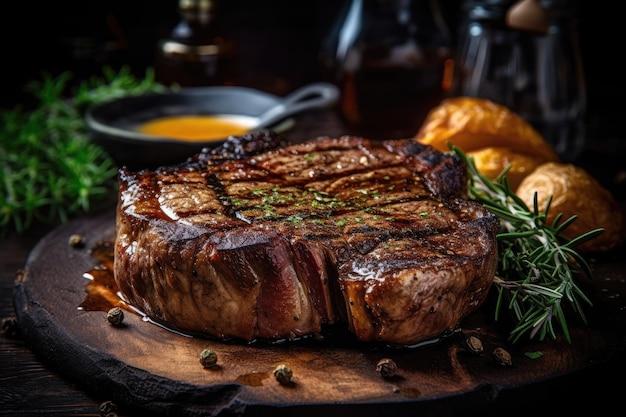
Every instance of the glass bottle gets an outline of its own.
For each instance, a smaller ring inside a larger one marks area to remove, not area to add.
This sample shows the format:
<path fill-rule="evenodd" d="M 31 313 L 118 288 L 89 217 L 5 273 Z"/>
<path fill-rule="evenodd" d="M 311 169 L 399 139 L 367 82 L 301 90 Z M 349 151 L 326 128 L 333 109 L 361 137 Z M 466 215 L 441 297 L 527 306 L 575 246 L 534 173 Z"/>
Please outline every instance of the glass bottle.
<path fill-rule="evenodd" d="M 575 161 L 585 148 L 586 89 L 578 40 L 576 13 L 576 2 L 571 0 L 542 0 L 538 2 L 545 9 L 547 26 L 543 33 L 511 27 L 507 21 L 507 11 L 516 4 L 517 0 L 465 0 L 461 7 L 465 20 L 460 27 L 453 94 L 487 98 L 506 106 L 529 122 L 552 144 L 563 161 Z"/>
<path fill-rule="evenodd" d="M 155 66 L 155 76 L 157 80 L 167 85 L 177 84 L 183 86 L 229 85 L 235 83 L 235 47 L 233 42 L 223 36 L 223 29 L 218 18 L 218 2 L 214 0 L 179 0 L 179 9 L 182 19 L 173 29 L 169 38 L 160 41 Z"/>
<path fill-rule="evenodd" d="M 451 85 L 453 67 L 451 37 L 447 24 L 436 0 L 350 0 L 323 44 L 320 56 L 322 68 L 326 81 L 335 83 L 341 89 L 340 112 L 351 133 L 365 136 L 371 139 L 390 139 L 394 137 L 411 137 L 417 132 L 429 110 L 445 97 Z"/>

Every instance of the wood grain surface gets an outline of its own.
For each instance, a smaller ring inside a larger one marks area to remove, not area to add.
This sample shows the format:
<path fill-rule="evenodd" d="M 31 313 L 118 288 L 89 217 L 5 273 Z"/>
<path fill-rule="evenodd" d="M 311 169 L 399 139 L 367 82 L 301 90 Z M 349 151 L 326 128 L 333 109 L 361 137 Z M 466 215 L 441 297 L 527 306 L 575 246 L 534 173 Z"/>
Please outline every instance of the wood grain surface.
<path fill-rule="evenodd" d="M 82 275 L 99 264 L 90 251 L 99 241 L 114 239 L 114 213 L 112 209 L 94 217 L 77 220 L 59 227 L 42 238 L 33 249 L 24 270 L 19 274 L 14 291 L 15 308 L 23 336 L 30 347 L 42 360 L 92 394 L 99 396 L 104 394 L 130 409 L 168 416 L 238 415 L 252 409 L 297 409 L 299 414 L 318 411 L 330 405 L 337 415 L 350 411 L 374 415 L 382 409 L 412 412 L 426 407 L 453 410 L 492 401 L 502 393 L 536 385 L 607 363 L 623 350 L 623 323 L 619 308 L 609 301 L 625 297 L 623 264 L 615 265 L 604 260 L 599 270 L 601 287 L 596 293 L 605 297 L 603 308 L 595 310 L 589 325 L 572 324 L 572 345 L 559 339 L 510 345 L 502 328 L 491 321 L 488 304 L 462 322 L 458 332 L 433 344 L 403 349 L 358 343 L 345 336 L 275 345 L 261 344 L 244 345 L 183 336 L 146 321 L 139 315 L 126 312 L 124 326 L 115 327 L 107 323 L 105 311 L 84 311 L 77 308 L 85 299 L 88 280 Z M 384 380 L 376 371 L 376 363 L 383 358 L 391 358 L 399 365 L 396 377 Z M 287 386 L 279 384 L 273 376 L 273 369 L 280 364 L 287 364 L 294 372 L 293 383 Z M 199 363 L 199 352 L 208 347 L 218 353 L 218 367 L 205 370 Z M 462 342 L 469 335 L 477 335 L 484 343 L 484 353 L 477 355 L 469 353 Z M 503 347 L 512 354 L 513 366 L 499 366 L 490 354 L 497 347 Z M 74 233 L 85 238 L 85 248 L 74 248 L 67 243 Z M 541 352 L 543 356 L 531 360 L 527 352 Z"/>

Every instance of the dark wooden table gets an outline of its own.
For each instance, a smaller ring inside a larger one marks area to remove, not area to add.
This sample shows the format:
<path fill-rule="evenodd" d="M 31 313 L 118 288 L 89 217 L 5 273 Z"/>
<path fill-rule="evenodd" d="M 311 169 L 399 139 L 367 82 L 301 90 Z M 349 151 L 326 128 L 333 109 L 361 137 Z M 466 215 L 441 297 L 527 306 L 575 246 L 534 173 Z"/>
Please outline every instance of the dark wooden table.
<path fill-rule="evenodd" d="M 593 301 L 620 327 L 613 335 L 618 339 L 604 360 L 596 361 L 583 368 L 536 383 L 497 393 L 483 393 L 460 402 L 444 399 L 431 407 L 424 403 L 405 414 L 451 416 L 463 409 L 463 414 L 473 416 L 519 415 L 576 414 L 587 412 L 601 415 L 623 407 L 623 377 L 626 366 L 624 332 L 626 334 L 625 247 L 604 256 L 599 262 L 609 264 L 612 271 L 619 270 L 611 285 L 610 296 L 599 287 Z M 0 416 L 24 416 L 35 415 L 58 416 L 99 416 L 99 404 L 110 399 L 102 393 L 95 395 L 77 384 L 72 376 L 54 371 L 50 363 L 36 356 L 20 335 L 9 332 L 0 336 Z M 13 291 L 16 275 L 25 265 L 31 251 L 40 239 L 51 231 L 53 227 L 37 227 L 21 235 L 11 233 L 0 242 L 0 316 L 5 319 L 14 316 Z M 624 182 L 614 181 L 623 169 L 624 146 L 613 133 L 597 129 L 598 140 L 590 142 L 588 151 L 580 162 L 609 187 L 624 204 Z M 296 126 L 284 135 L 295 141 L 312 138 L 318 135 L 337 135 L 345 133 L 345 128 L 332 110 L 296 116 Z M 341 408 L 329 405 L 325 407 L 308 409 L 257 409 L 245 415 L 318 415 L 322 413 L 333 415 L 343 412 Z M 353 408 L 362 415 L 387 416 L 385 404 Z M 122 409 L 120 415 L 131 416 Z M 136 417 L 144 413 L 132 413 Z"/>

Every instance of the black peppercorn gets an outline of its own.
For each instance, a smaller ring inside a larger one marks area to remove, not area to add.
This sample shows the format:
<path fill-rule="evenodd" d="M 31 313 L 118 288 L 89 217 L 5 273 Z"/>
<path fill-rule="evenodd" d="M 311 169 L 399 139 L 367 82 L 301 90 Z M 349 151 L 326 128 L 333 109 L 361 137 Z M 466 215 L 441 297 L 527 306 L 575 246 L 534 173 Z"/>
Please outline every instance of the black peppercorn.
<path fill-rule="evenodd" d="M 11 316 L 3 318 L 0 327 L 0 334 L 1 334 L 7 337 L 15 337 L 19 335 L 19 324 L 15 316 Z"/>
<path fill-rule="evenodd" d="M 112 307 L 107 313 L 107 319 L 110 324 L 114 326 L 120 326 L 123 321 L 124 317 L 124 313 L 122 309 L 118 307 Z"/>
<path fill-rule="evenodd" d="M 505 349 L 501 348 L 497 348 L 493 350 L 492 356 L 496 363 L 497 363 L 502 366 L 511 366 L 512 364 L 512 359 L 510 354 Z"/>
<path fill-rule="evenodd" d="M 479 354 L 483 352 L 483 346 L 482 341 L 478 338 L 474 336 L 470 336 L 465 339 L 465 347 L 471 352 L 475 354 Z"/>
<path fill-rule="evenodd" d="M 116 404 L 111 401 L 105 401 L 99 405 L 99 413 L 101 417 L 117 417 L 118 413 L 117 415 L 118 410 Z"/>
<path fill-rule="evenodd" d="M 281 364 L 276 367 L 274 371 L 274 375 L 278 382 L 283 385 L 287 385 L 291 383 L 291 381 L 293 374 L 292 370 L 287 366 L 283 364 Z"/>
<path fill-rule="evenodd" d="M 202 351 L 200 355 L 200 362 L 204 368 L 210 368 L 216 365 L 217 361 L 217 354 L 212 350 L 207 348 Z"/>
<path fill-rule="evenodd" d="M 69 245 L 74 248 L 83 248 L 84 246 L 84 240 L 82 236 L 77 234 L 72 234 L 69 238 Z"/>
<path fill-rule="evenodd" d="M 397 364 L 391 359 L 387 358 L 383 358 L 377 363 L 376 370 L 382 377 L 386 379 L 393 378 L 397 371 Z"/>

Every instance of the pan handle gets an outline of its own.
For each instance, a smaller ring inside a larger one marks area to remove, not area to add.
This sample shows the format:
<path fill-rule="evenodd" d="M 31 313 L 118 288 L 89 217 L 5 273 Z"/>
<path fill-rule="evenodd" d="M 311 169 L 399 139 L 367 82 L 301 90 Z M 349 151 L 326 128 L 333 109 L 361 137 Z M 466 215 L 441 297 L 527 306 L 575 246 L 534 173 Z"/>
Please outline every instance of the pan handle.
<path fill-rule="evenodd" d="M 306 85 L 294 91 L 281 99 L 279 103 L 260 115 L 256 129 L 266 128 L 273 125 L 289 116 L 308 110 L 330 107 L 336 103 L 339 97 L 339 91 L 337 87 L 328 83 L 321 82 Z"/>

